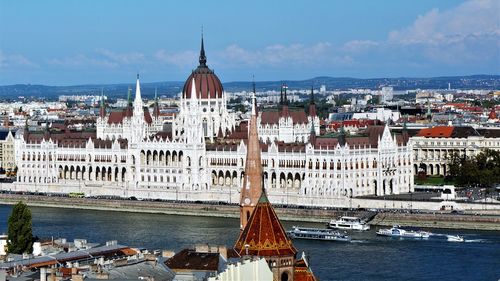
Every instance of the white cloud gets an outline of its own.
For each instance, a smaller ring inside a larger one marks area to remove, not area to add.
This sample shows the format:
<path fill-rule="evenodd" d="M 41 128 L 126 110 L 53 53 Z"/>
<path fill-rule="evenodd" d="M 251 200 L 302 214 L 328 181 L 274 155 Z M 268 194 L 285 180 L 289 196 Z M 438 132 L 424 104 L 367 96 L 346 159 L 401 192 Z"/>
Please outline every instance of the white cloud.
<path fill-rule="evenodd" d="M 18 67 L 22 66 L 27 67 L 39 67 L 39 65 L 33 62 L 24 56 L 19 54 L 8 54 L 0 50 L 0 68 L 14 67 Z"/>
<path fill-rule="evenodd" d="M 84 54 L 76 54 L 78 55 L 68 57 L 60 58 L 52 58 L 47 60 L 47 64 L 65 67 L 72 67 L 93 66 L 109 68 L 114 68 L 119 66 L 119 64 L 108 59 L 99 59 L 92 57 L 90 57 Z"/>
<path fill-rule="evenodd" d="M 154 58 L 160 62 L 165 63 L 176 66 L 181 68 L 192 67 L 193 62 L 196 62 L 198 55 L 196 52 L 188 50 L 180 52 L 174 53 L 170 53 L 163 49 L 161 49 L 153 54 L 153 58 Z"/>
<path fill-rule="evenodd" d="M 312 45 L 294 44 L 287 45 L 279 44 L 270 45 L 258 50 L 251 50 L 245 49 L 235 44 L 233 44 L 227 47 L 221 52 L 217 53 L 217 56 L 221 58 L 225 63 L 229 64 L 257 66 L 279 66 L 288 65 L 309 66 L 332 62 L 345 62 L 343 58 L 334 55 L 334 47 L 329 42 L 321 42 Z"/>
<path fill-rule="evenodd" d="M 97 48 L 96 53 L 106 59 L 115 63 L 124 65 L 142 63 L 145 59 L 145 55 L 141 53 L 137 52 L 125 53 L 118 53 L 110 51 L 106 49 L 98 49 Z"/>
<path fill-rule="evenodd" d="M 499 18 L 500 4 L 497 0 L 471 0 L 463 3 L 458 6 L 442 12 L 435 8 L 423 15 L 419 15 L 415 21 L 411 26 L 398 30 L 393 31 L 389 33 L 389 42 L 405 45 L 410 44 L 427 44 L 432 45 L 456 43 L 461 43 L 471 37 L 477 39 L 495 37 L 498 43 L 500 32 L 500 22 Z"/>
<path fill-rule="evenodd" d="M 375 41 L 369 40 L 352 40 L 343 44 L 341 48 L 342 51 L 353 53 L 362 52 L 369 50 L 380 45 L 380 43 Z"/>
<path fill-rule="evenodd" d="M 382 57 L 386 61 L 404 63 L 410 66 L 414 63 L 419 65 L 423 64 L 434 65 L 439 62 L 449 66 L 466 66 L 474 63 L 484 65 L 492 65 L 492 62 L 500 63 L 500 2 L 496 0 L 469 0 L 455 7 L 446 10 L 432 9 L 423 15 L 419 15 L 411 25 L 389 32 L 387 40 L 376 41 L 366 40 L 355 40 L 347 42 L 338 50 L 345 53 L 359 60 L 361 55 L 372 55 L 363 57 L 364 60 L 371 60 L 377 57 Z"/>

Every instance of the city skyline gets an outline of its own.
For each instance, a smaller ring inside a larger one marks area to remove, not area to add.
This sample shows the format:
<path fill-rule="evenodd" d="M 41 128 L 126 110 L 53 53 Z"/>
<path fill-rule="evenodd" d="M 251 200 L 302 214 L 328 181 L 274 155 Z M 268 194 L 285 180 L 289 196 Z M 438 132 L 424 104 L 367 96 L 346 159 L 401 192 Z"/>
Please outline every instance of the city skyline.
<path fill-rule="evenodd" d="M 385 77 L 422 77 L 479 74 L 498 74 L 500 62 L 500 17 L 496 12 L 499 8 L 498 2 L 486 0 L 473 1 L 420 1 L 413 3 L 402 3 L 387 0 L 384 4 L 360 2 L 342 3 L 323 1 L 311 4 L 304 1 L 292 5 L 282 2 L 223 3 L 215 7 L 202 2 L 178 3 L 149 2 L 140 4 L 131 2 L 67 2 L 57 1 L 48 3 L 0 1 L 0 85 L 23 83 L 54 85 L 67 85 L 97 83 L 123 83 L 131 80 L 140 71 L 145 82 L 168 81 L 182 81 L 197 63 L 201 31 L 203 25 L 208 62 L 224 82 L 237 81 L 249 81 L 254 73 L 257 80 L 304 79 L 321 76 L 366 78 Z"/>

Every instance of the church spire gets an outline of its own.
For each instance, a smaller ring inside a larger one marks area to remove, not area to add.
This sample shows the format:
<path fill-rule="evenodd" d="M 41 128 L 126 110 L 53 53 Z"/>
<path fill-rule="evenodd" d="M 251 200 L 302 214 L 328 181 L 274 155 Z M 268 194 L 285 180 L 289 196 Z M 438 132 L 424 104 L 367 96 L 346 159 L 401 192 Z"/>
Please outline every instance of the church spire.
<path fill-rule="evenodd" d="M 201 41 L 201 46 L 199 60 L 199 66 L 205 67 L 207 66 L 206 63 L 207 59 L 206 58 L 204 47 L 203 29 L 202 28 Z"/>
<path fill-rule="evenodd" d="M 245 175 L 243 181 L 243 186 L 241 191 L 240 204 L 240 230 L 242 231 L 245 227 L 260 198 L 263 191 L 261 152 L 260 141 L 258 136 L 257 123 L 256 100 L 255 93 L 252 93 L 252 114 L 250 120 L 247 147 L 247 152 L 245 168 Z"/>

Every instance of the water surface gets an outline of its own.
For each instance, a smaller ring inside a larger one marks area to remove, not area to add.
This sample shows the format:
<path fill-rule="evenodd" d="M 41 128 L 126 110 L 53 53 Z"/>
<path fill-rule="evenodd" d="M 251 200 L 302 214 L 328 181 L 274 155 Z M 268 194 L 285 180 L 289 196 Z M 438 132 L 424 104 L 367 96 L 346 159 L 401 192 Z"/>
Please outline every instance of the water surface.
<path fill-rule="evenodd" d="M 310 262 L 313 270 L 320 280 L 498 280 L 500 276 L 500 233 L 496 232 L 432 229 L 433 232 L 452 234 L 464 234 L 467 243 L 449 242 L 443 237 L 435 237 L 427 240 L 397 239 L 376 236 L 374 228 L 368 232 L 352 232 L 353 243 L 294 240 L 297 250 L 306 252 L 310 257 Z M 90 242 L 103 243 L 108 240 L 117 240 L 120 244 L 151 249 L 168 249 L 179 250 L 200 243 L 232 246 L 239 235 L 239 220 L 227 218 L 181 216 L 169 215 L 53 208 L 31 207 L 33 215 L 33 227 L 34 235 L 47 238 L 64 237 L 68 239 L 83 238 Z M 0 205 L 0 232 L 7 232 L 7 221 L 12 206 Z M 287 229 L 296 223 L 303 226 L 324 227 L 320 224 L 283 222 Z"/>

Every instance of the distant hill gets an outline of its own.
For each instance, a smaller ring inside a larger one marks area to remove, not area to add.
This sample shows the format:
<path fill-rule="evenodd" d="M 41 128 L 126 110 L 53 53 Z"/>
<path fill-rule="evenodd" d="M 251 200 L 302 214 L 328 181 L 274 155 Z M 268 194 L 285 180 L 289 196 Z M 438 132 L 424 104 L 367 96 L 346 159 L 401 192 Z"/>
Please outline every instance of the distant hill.
<path fill-rule="evenodd" d="M 453 89 L 484 89 L 491 90 L 500 88 L 500 75 L 473 75 L 469 76 L 456 76 L 424 78 L 409 78 L 405 77 L 397 78 L 376 78 L 364 79 L 344 77 L 331 77 L 323 76 L 305 80 L 286 80 L 284 81 L 290 89 L 309 89 L 313 84 L 316 89 L 321 85 L 325 85 L 328 90 L 358 88 L 377 89 L 383 86 L 393 86 L 395 90 L 424 89 L 447 89 L 450 82 Z M 54 99 L 61 95 L 69 95 L 100 94 L 101 88 L 107 96 L 113 98 L 121 97 L 126 98 L 128 86 L 135 87 L 135 83 L 121 84 L 105 84 L 65 86 L 54 86 L 23 84 L 0 86 L 0 98 L 5 99 L 13 99 L 20 96 L 50 99 Z M 145 97 L 152 97 L 157 87 L 159 95 L 172 96 L 181 92 L 184 82 L 178 81 L 172 81 L 168 82 L 141 83 L 141 91 Z M 231 82 L 223 83 L 225 90 L 230 92 L 235 91 L 252 90 L 251 82 L 247 81 L 237 81 Z M 256 83 L 257 90 L 279 90 L 282 81 L 260 81 Z"/>

